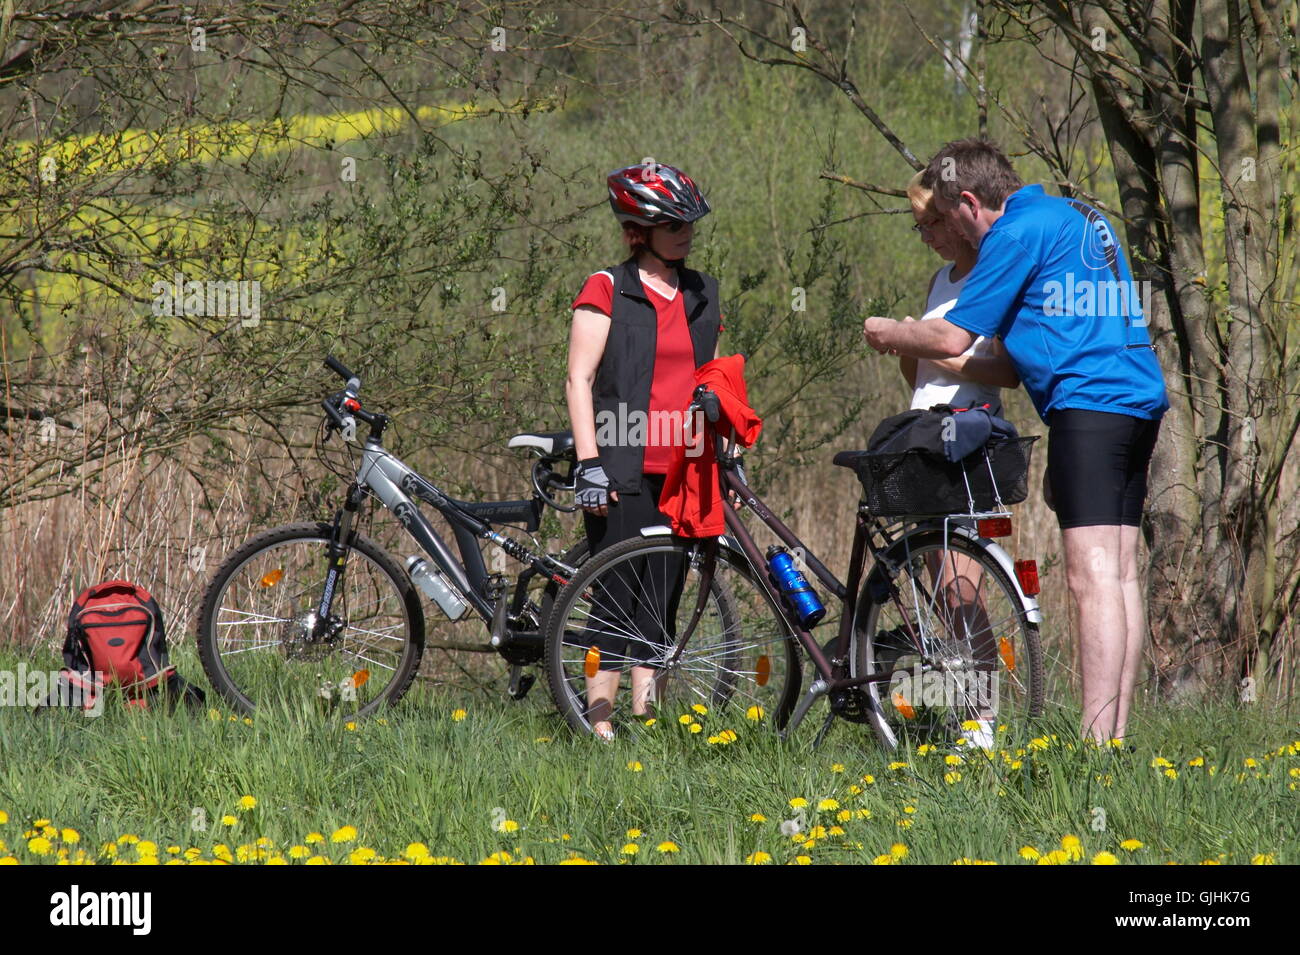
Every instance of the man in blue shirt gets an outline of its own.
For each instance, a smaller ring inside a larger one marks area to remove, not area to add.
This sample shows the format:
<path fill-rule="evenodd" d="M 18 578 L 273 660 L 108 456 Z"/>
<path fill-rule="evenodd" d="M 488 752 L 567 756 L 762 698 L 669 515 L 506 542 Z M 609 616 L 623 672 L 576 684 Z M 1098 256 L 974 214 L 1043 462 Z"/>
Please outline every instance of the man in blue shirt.
<path fill-rule="evenodd" d="M 970 139 L 947 144 L 928 164 L 922 184 L 934 191 L 936 209 L 979 248 L 978 259 L 953 307 L 944 318 L 915 323 L 874 316 L 864 322 L 864 337 L 879 352 L 923 358 L 944 358 L 963 354 L 977 335 L 1000 336 L 1035 407 L 1050 430 L 1045 490 L 1062 530 L 1068 584 L 1078 617 L 1083 685 L 1083 734 L 1100 742 L 1124 737 L 1147 626 L 1137 566 L 1137 543 L 1149 463 L 1163 413 L 1168 407 L 1163 377 L 1146 329 L 1143 287 L 1133 281 L 1116 233 L 1098 211 L 1076 201 L 1047 196 L 1040 186 L 1024 186 L 1001 151 L 989 141 Z"/>

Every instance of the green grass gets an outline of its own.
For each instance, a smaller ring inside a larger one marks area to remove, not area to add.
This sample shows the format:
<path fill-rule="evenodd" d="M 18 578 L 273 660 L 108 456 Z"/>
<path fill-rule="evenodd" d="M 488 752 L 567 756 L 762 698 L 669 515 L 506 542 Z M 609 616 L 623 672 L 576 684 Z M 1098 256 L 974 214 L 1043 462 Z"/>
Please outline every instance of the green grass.
<path fill-rule="evenodd" d="M 261 836 L 270 856 L 285 856 L 315 831 L 326 837 L 311 851 L 339 864 L 360 847 L 374 850 L 377 859 L 397 859 L 411 843 L 422 843 L 432 856 L 476 863 L 500 851 L 546 864 L 577 857 L 604 863 L 740 863 L 760 851 L 773 862 L 866 863 L 906 847 L 903 863 L 947 864 L 963 858 L 1022 864 L 1021 846 L 1057 850 L 1067 834 L 1079 837 L 1084 863 L 1105 850 L 1124 863 L 1296 861 L 1300 765 L 1294 715 L 1260 708 L 1144 706 L 1133 737 L 1137 753 L 1102 751 L 1073 744 L 1072 714 L 1056 713 L 1037 728 L 1040 749 L 1027 737 L 1007 740 L 1008 756 L 947 766 L 942 752 L 885 754 L 860 726 L 838 723 L 818 751 L 812 751 L 813 718 L 785 745 L 718 712 L 698 718 L 704 730 L 692 735 L 673 712 L 645 731 L 603 745 L 568 732 L 539 685 L 523 704 L 472 693 L 416 687 L 394 711 L 350 728 L 334 722 L 231 718 L 229 710 L 174 714 L 128 710 L 112 699 L 98 719 L 58 710 L 35 716 L 21 708 L 0 709 L 0 768 L 1 854 L 25 863 L 55 861 L 62 839 L 28 845 L 37 818 L 81 835 L 68 852 L 107 862 L 101 846 L 128 834 L 157 844 L 159 861 L 169 861 L 168 847 L 251 858 Z M 806 798 L 802 830 L 825 826 L 811 848 L 780 833 L 781 822 L 801 817 L 789 800 Z M 725 727 L 738 734 L 730 745 L 707 741 Z M 351 842 L 329 841 L 345 825 L 357 829 Z M 201 680 L 197 665 L 181 652 L 182 671 Z M 134 862 L 140 850 L 123 843 L 118 857 Z M 1143 842 L 1135 852 L 1119 848 L 1125 838 Z M 1157 756 L 1172 764 L 1178 778 L 1167 777 Z M 11 670 L 20 658 L 7 653 L 0 666 Z M 829 832 L 844 809 L 843 835 Z M 258 801 L 252 810 L 239 808 L 246 794 Z M 839 808 L 817 809 L 823 799 L 835 799 Z M 681 851 L 659 852 L 666 841 Z"/>

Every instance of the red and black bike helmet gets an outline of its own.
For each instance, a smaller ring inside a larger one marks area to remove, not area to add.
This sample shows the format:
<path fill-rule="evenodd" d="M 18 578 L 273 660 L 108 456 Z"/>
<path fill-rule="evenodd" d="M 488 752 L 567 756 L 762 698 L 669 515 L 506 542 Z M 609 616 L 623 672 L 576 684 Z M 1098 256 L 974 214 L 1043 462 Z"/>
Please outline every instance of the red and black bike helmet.
<path fill-rule="evenodd" d="M 610 205 L 619 222 L 632 222 L 647 226 L 654 226 L 672 222 L 692 223 L 709 213 L 710 207 L 693 180 L 676 168 L 647 159 L 641 163 L 623 168 L 610 173 L 607 178 Z"/>

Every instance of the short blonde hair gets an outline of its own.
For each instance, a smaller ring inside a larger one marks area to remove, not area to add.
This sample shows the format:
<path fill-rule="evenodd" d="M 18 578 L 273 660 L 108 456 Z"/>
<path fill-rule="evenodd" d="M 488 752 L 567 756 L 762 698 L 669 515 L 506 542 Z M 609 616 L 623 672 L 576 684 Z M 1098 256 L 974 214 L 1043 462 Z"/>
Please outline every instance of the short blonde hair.
<path fill-rule="evenodd" d="M 934 204 L 934 194 L 933 190 L 923 185 L 924 170 L 915 174 L 908 183 L 906 190 L 907 196 L 914 211 L 919 214 L 931 213 L 938 214 Z"/>

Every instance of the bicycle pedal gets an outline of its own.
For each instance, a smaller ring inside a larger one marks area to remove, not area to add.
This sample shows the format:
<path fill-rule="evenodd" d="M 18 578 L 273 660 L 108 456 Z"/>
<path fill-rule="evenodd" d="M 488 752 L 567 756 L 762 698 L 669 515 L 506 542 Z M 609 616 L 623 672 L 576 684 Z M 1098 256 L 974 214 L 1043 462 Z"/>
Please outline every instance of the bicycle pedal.
<path fill-rule="evenodd" d="M 532 674 L 524 674 L 521 666 L 514 666 L 511 670 L 510 682 L 507 694 L 516 701 L 524 699 L 536 681 L 536 676 Z"/>

